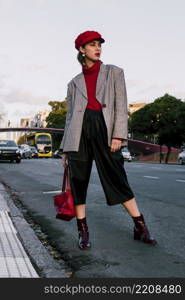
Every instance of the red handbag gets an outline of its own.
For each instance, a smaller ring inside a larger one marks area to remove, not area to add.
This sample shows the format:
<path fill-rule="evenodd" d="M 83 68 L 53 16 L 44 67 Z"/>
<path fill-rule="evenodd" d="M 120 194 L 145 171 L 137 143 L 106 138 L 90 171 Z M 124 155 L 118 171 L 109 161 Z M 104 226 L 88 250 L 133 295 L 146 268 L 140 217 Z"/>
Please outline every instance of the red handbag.
<path fill-rule="evenodd" d="M 70 182 L 69 177 L 69 167 L 68 165 L 65 167 L 63 179 L 62 191 L 61 193 L 54 196 L 54 205 L 57 212 L 56 217 L 58 219 L 69 221 L 76 216 L 76 212 L 74 202 L 73 196 L 71 192 Z"/>

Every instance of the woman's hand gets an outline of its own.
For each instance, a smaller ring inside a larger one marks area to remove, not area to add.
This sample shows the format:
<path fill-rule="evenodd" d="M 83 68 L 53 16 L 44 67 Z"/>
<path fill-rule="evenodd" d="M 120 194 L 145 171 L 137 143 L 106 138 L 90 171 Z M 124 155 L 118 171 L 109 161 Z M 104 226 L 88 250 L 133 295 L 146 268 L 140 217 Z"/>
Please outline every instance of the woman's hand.
<path fill-rule="evenodd" d="M 122 145 L 122 141 L 117 139 L 115 139 L 113 138 L 111 142 L 111 147 L 110 151 L 113 152 L 114 152 L 120 149 Z"/>
<path fill-rule="evenodd" d="M 67 154 L 65 153 L 63 153 L 62 156 L 62 164 L 64 168 L 67 166 L 68 162 L 67 160 L 68 160 Z"/>

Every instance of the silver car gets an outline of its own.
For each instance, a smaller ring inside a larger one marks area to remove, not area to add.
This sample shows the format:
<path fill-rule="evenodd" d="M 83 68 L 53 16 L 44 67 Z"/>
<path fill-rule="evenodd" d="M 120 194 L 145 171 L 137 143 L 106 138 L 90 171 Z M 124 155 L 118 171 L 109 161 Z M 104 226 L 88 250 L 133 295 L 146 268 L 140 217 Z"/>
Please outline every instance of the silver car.
<path fill-rule="evenodd" d="M 178 154 L 178 161 L 181 165 L 185 164 L 185 149 L 183 150 L 182 151 L 182 152 Z"/>
<path fill-rule="evenodd" d="M 37 147 L 31 146 L 30 147 L 30 148 L 32 152 L 32 158 L 38 158 L 38 152 L 36 148 Z"/>
<path fill-rule="evenodd" d="M 124 147 L 122 150 L 122 154 L 124 158 L 124 160 L 128 161 L 129 162 L 133 161 L 132 160 L 132 157 L 130 152 L 127 147 Z"/>
<path fill-rule="evenodd" d="M 31 159 L 32 157 L 32 152 L 30 148 L 30 146 L 25 144 L 24 146 L 24 144 L 22 145 L 17 146 L 19 147 L 21 153 L 21 157 L 27 159 L 27 158 Z"/>

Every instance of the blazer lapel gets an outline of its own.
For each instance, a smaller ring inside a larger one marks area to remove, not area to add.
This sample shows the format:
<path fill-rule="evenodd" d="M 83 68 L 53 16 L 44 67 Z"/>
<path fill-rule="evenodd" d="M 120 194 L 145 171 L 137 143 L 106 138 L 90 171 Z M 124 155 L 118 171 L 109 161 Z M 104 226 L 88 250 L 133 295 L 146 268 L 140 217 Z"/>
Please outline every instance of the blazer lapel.
<path fill-rule="evenodd" d="M 76 76 L 73 80 L 77 87 L 84 96 L 87 100 L 87 92 L 85 80 L 83 73 L 82 71 L 81 73 Z"/>
<path fill-rule="evenodd" d="M 103 100 L 104 90 L 106 82 L 107 74 L 107 69 L 105 64 L 104 66 L 103 62 L 100 66 L 100 70 L 98 76 L 96 86 L 96 96 L 97 100 L 101 103 L 103 103 Z"/>
<path fill-rule="evenodd" d="M 102 103 L 103 99 L 104 88 L 105 86 L 107 74 L 107 69 L 105 64 L 101 63 L 99 73 L 97 78 L 96 89 L 96 97 L 99 102 Z M 83 72 L 82 72 L 75 77 L 73 79 L 74 82 L 77 87 L 87 100 L 87 92 L 85 78 Z"/>

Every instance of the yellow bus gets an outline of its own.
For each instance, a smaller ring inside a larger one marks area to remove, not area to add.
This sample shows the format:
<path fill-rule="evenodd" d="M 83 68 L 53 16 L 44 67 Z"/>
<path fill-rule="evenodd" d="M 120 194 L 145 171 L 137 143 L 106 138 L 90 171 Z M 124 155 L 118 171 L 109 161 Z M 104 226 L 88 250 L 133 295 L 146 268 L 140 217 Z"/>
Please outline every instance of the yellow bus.
<path fill-rule="evenodd" d="M 38 152 L 38 157 L 52 157 L 52 137 L 50 133 L 35 133 L 27 136 L 27 141 L 30 146 L 35 146 Z"/>

